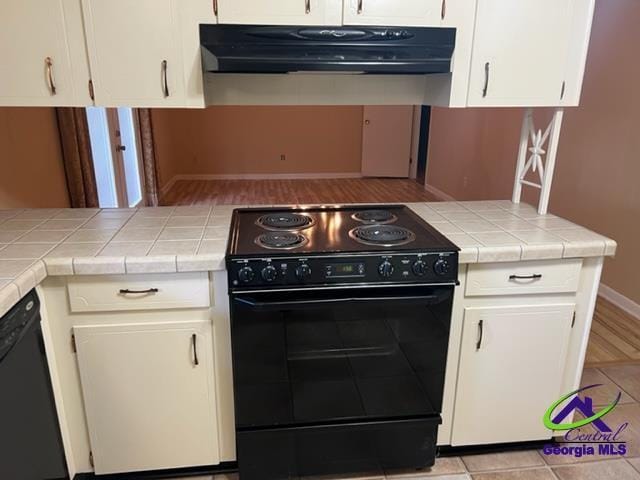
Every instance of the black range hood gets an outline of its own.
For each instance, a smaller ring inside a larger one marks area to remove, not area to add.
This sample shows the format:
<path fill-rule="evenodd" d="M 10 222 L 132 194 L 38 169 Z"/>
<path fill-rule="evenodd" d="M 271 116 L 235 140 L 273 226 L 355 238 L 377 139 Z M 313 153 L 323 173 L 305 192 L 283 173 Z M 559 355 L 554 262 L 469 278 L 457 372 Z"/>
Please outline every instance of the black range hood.
<path fill-rule="evenodd" d="M 225 73 L 271 73 L 324 72 L 374 74 L 426 74 L 450 72 L 451 60 L 455 45 L 455 28 L 361 27 L 271 26 L 239 25 L 200 25 L 200 35 L 204 68 L 206 72 Z"/>

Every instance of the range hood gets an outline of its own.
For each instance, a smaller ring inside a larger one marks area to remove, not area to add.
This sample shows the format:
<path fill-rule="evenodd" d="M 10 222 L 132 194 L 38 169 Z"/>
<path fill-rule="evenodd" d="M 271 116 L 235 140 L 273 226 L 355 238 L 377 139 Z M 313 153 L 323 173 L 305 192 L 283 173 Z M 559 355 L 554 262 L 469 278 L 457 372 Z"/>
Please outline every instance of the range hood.
<path fill-rule="evenodd" d="M 419 75 L 450 72 L 456 32 L 454 28 L 359 27 L 262 26 L 248 25 L 200 25 L 200 35 L 204 70 L 213 73 L 262 73 L 329 72 L 338 73 Z"/>

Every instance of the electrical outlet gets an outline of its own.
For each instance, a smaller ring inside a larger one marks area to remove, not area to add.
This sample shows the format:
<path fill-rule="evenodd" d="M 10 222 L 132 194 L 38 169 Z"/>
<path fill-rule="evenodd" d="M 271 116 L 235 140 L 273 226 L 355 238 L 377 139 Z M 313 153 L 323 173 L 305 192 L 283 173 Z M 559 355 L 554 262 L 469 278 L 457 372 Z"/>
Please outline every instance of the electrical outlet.
<path fill-rule="evenodd" d="M 463 186 L 464 188 L 468 187 L 469 181 L 468 177 L 466 176 L 464 177 L 463 178 Z"/>
<path fill-rule="evenodd" d="M 285 154 L 281 154 L 280 156 L 280 160 L 282 161 L 286 161 L 286 156 Z"/>

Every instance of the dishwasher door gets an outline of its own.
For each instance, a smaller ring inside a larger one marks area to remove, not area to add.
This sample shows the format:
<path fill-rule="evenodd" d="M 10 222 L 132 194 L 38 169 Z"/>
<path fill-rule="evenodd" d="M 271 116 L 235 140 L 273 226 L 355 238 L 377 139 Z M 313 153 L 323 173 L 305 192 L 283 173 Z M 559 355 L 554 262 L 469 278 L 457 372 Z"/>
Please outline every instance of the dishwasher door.
<path fill-rule="evenodd" d="M 45 353 L 40 323 L 39 302 L 36 292 L 32 291 L 5 315 L 0 320 L 0 459 L 0 478 L 16 480 L 51 480 L 68 478 L 64 454 Z"/>

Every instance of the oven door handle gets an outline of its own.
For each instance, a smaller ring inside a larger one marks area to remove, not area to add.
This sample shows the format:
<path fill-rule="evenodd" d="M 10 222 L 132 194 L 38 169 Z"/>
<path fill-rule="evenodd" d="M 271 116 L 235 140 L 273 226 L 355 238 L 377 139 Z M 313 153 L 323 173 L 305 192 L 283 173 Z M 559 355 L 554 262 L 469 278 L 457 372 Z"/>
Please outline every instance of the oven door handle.
<path fill-rule="evenodd" d="M 336 298 L 303 300 L 279 301 L 268 301 L 264 302 L 249 298 L 237 297 L 233 300 L 240 304 L 254 308 L 282 309 L 318 305 L 332 304 L 352 302 L 380 302 L 395 301 L 429 303 L 438 300 L 442 300 L 442 297 L 438 295 L 421 295 L 419 296 L 404 296 L 370 297 L 354 297 Z"/>

